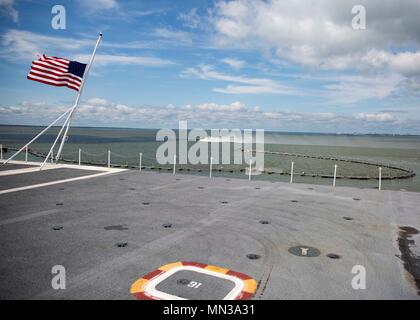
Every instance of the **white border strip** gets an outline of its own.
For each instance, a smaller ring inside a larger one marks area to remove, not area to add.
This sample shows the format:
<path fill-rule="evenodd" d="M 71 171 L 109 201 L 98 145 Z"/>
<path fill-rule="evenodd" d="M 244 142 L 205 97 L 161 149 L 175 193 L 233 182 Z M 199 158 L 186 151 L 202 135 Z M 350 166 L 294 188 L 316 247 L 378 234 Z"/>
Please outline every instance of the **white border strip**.
<path fill-rule="evenodd" d="M 83 170 L 99 171 L 106 172 L 121 172 L 129 170 L 130 169 L 110 168 L 98 166 L 83 165 L 69 164 L 59 163 L 61 164 L 54 164 L 46 163 L 46 164 L 43 169 L 48 169 L 67 168 Z M 8 162 L 11 164 L 18 164 L 36 166 L 35 168 L 28 168 L 9 170 L 1 171 L 3 172 L 7 172 L 20 170 L 31 169 L 35 169 L 39 170 L 41 164 L 40 162 L 20 161 L 13 160 Z M 5 162 L 5 160 L 0 160 L 0 164 L 1 163 Z"/>
<path fill-rule="evenodd" d="M 9 189 L 4 190 L 0 191 L 0 195 L 15 192 L 33 189 L 48 186 L 64 183 L 92 178 L 110 174 L 113 172 L 102 172 L 96 174 L 78 177 L 61 180 L 49 182 L 38 184 L 21 187 Z"/>
<path fill-rule="evenodd" d="M 37 166 L 35 167 L 23 168 L 17 169 L 0 171 L 0 176 L 6 176 L 20 174 L 35 172 L 36 172 L 40 171 L 39 166 Z M 49 166 L 42 169 L 48 170 L 53 169 L 58 169 L 58 167 L 55 167 Z"/>
<path fill-rule="evenodd" d="M 234 300 L 242 291 L 245 285 L 243 281 L 236 277 L 232 276 L 193 266 L 180 266 L 171 269 L 148 282 L 145 288 L 145 293 L 157 298 L 165 300 L 188 300 L 179 296 L 173 295 L 157 290 L 156 287 L 159 283 L 166 279 L 175 273 L 182 270 L 187 270 L 205 274 L 216 277 L 225 279 L 231 281 L 235 283 L 235 287 L 222 299 L 225 300 Z"/>

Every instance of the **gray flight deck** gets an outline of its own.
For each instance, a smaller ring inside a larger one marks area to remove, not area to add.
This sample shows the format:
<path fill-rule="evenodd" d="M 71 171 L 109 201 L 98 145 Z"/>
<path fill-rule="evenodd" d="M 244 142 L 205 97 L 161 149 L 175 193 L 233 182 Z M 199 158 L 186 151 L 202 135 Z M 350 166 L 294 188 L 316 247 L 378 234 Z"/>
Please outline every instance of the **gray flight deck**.
<path fill-rule="evenodd" d="M 97 173 L 96 171 L 80 170 L 76 170 L 68 168 L 62 168 L 58 169 L 41 171 L 37 171 L 7 176 L 0 178 L 0 190 L 23 187 L 29 185 L 45 183 L 56 180 L 72 178 L 77 177 L 84 176 Z"/>
<path fill-rule="evenodd" d="M 22 164 L 12 163 L 14 164 L 9 164 L 2 166 L 0 166 L 0 171 L 4 171 L 20 169 L 36 167 L 33 165 Z"/>
<path fill-rule="evenodd" d="M 220 178 L 129 170 L 111 171 L 101 176 L 91 176 L 101 171 L 69 167 L 0 176 L 0 185 L 3 192 L 10 188 L 47 183 L 41 187 L 0 193 L 0 299 L 134 299 L 130 292 L 131 285 L 138 279 L 164 265 L 181 261 L 186 261 L 217 266 L 248 275 L 257 281 L 258 287 L 254 299 L 419 299 L 419 235 L 415 232 L 420 229 L 420 193 L 308 185 Z M 190 278 L 191 271 L 180 271 L 157 285 L 156 289 L 186 298 L 206 299 L 223 297 L 234 285 L 219 278 L 200 275 L 199 280 L 203 285 L 200 294 L 194 295 L 186 288 L 184 278 Z M 52 267 L 60 264 L 66 269 L 66 290 L 52 290 Z M 362 265 L 366 271 L 366 289 L 355 290 L 352 286 L 352 267 Z M 308 256 L 293 255 L 296 246 L 311 247 Z M 48 185 L 48 183 L 71 178 L 79 178 L 72 181 Z"/>

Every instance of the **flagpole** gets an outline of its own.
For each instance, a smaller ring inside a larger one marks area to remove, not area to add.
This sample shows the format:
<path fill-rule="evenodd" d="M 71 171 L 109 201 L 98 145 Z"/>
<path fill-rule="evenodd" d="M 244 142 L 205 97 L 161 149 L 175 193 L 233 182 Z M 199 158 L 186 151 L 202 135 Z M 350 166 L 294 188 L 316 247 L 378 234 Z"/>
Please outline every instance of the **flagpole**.
<path fill-rule="evenodd" d="M 55 140 L 47 155 L 46 154 L 45 159 L 40 167 L 40 170 L 42 170 L 42 169 L 50 157 L 57 142 L 62 133 L 65 126 L 68 122 L 70 118 L 71 112 L 73 110 L 73 106 L 71 109 L 70 107 L 70 111 L 68 115 Z"/>
<path fill-rule="evenodd" d="M 84 73 L 79 91 L 77 95 L 75 103 L 66 121 L 63 125 L 63 129 L 65 125 L 66 126 L 58 152 L 56 156 L 56 163 L 58 163 L 64 144 L 66 140 L 68 131 L 70 126 L 73 115 L 79 103 L 80 99 L 84 86 L 84 84 L 88 75 L 90 68 L 92 64 L 98 47 L 103 35 L 102 33 L 99 33 L 99 35 L 89 62 Z"/>
<path fill-rule="evenodd" d="M 6 164 L 10 161 L 14 159 L 17 155 L 27 147 L 33 142 L 36 140 L 50 128 L 57 122 L 62 118 L 69 113 L 70 113 L 73 108 L 74 107 L 72 107 L 68 109 L 43 130 L 30 141 L 21 148 L 16 152 L 9 158 L 4 162 L 0 165 L 4 165 Z"/>

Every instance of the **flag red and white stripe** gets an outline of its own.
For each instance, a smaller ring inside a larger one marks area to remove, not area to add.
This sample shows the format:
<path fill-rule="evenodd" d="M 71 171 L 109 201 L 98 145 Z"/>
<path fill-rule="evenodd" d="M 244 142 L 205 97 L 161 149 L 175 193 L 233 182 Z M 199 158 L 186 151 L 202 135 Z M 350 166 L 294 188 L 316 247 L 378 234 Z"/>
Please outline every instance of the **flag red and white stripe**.
<path fill-rule="evenodd" d="M 27 78 L 31 80 L 37 81 L 45 84 L 57 86 L 64 86 L 79 91 L 82 83 L 82 78 L 86 65 L 78 62 L 56 57 L 52 57 L 44 55 L 37 60 L 32 62 L 31 68 Z"/>

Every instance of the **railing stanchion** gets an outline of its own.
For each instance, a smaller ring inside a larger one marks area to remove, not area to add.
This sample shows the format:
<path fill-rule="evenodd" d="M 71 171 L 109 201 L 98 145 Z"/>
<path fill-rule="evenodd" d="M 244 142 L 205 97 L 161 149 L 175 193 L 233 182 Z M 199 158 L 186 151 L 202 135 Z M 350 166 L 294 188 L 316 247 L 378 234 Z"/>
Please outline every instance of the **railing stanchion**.
<path fill-rule="evenodd" d="M 78 153 L 78 164 L 80 167 L 81 163 L 81 148 L 79 148 Z"/>
<path fill-rule="evenodd" d="M 378 186 L 379 192 L 382 188 L 382 169 L 383 168 L 379 167 L 379 179 L 378 184 L 379 184 Z"/>
<path fill-rule="evenodd" d="M 176 155 L 174 155 L 174 159 L 173 170 L 173 175 L 175 175 L 176 171 Z"/>
<path fill-rule="evenodd" d="M 0 160 L 3 160 L 3 147 L 1 143 L 0 146 Z"/>
<path fill-rule="evenodd" d="M 139 156 L 139 170 L 141 173 L 142 169 L 142 154 L 140 151 Z"/>
<path fill-rule="evenodd" d="M 111 152 L 112 151 L 108 150 L 108 168 L 110 168 L 111 156 Z"/>
<path fill-rule="evenodd" d="M 213 161 L 213 157 L 210 157 L 210 166 L 209 173 L 209 177 L 212 178 L 212 169 Z"/>
<path fill-rule="evenodd" d="M 28 146 L 26 146 L 25 151 L 25 162 L 28 162 Z"/>
<path fill-rule="evenodd" d="M 337 186 L 336 185 L 336 181 L 337 169 L 337 164 L 335 164 L 334 167 L 334 172 L 333 187 Z"/>
<path fill-rule="evenodd" d="M 249 181 L 251 181 L 252 169 L 252 161 L 250 158 L 249 163 L 249 168 L 248 172 L 249 170 L 248 175 L 249 175 L 248 177 Z"/>
<path fill-rule="evenodd" d="M 290 179 L 290 183 L 293 183 L 294 166 L 294 162 L 292 160 L 291 164 L 291 168 Z"/>

